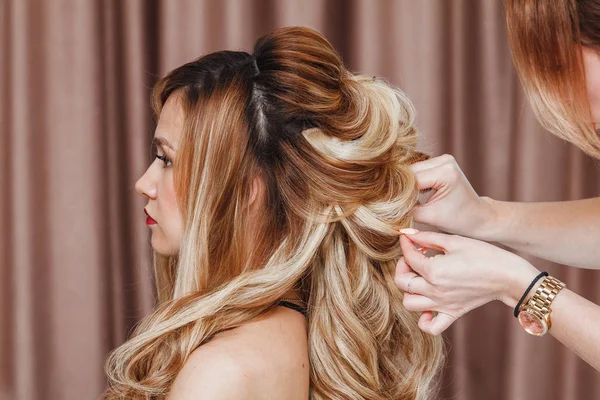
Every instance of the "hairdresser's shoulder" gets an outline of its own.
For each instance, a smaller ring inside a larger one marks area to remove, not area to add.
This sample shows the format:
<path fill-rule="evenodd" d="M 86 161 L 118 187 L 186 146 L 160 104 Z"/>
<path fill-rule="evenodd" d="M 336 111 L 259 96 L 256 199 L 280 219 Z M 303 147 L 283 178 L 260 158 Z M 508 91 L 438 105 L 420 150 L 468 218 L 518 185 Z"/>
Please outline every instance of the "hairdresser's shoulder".
<path fill-rule="evenodd" d="M 195 350 L 190 356 L 175 380 L 168 400 L 189 400 L 201 398 L 208 398 L 216 400 L 247 398 L 257 399 L 278 398 L 278 393 L 288 399 L 291 393 L 303 399 L 308 398 L 309 373 L 305 320 L 300 314 L 292 310 L 277 307 L 272 311 L 241 326 L 221 333 L 204 345 Z"/>

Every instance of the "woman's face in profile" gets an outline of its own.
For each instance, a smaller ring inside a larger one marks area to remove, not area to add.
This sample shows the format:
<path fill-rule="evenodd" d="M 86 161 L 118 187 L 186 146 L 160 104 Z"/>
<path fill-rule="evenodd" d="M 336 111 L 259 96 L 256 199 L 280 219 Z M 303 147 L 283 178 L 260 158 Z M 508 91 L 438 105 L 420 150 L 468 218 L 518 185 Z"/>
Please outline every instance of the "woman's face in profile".
<path fill-rule="evenodd" d="M 153 146 L 155 157 L 153 161 L 146 171 L 136 183 L 135 187 L 137 192 L 147 197 L 148 201 L 145 210 L 147 217 L 147 224 L 151 230 L 151 245 L 156 252 L 162 255 L 173 255 L 179 252 L 181 236 L 183 229 L 182 219 L 177 202 L 174 188 L 172 159 L 174 160 L 183 126 L 184 115 L 175 95 L 171 95 L 167 100 L 161 112 L 153 141 Z"/>

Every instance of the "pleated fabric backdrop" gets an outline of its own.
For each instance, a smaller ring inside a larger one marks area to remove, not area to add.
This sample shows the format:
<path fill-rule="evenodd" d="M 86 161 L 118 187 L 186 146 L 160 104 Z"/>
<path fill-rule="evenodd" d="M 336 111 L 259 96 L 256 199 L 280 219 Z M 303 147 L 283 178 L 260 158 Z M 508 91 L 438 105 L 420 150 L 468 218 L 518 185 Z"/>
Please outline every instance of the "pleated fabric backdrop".
<path fill-rule="evenodd" d="M 540 128 L 525 100 L 510 59 L 501 0 L 399 0 L 395 1 L 287 0 L 124 0 L 0 0 L 0 309 L 0 399 L 23 400 L 53 399 L 71 400 L 94 399 L 102 392 L 105 382 L 103 367 L 107 353 L 125 340 L 136 321 L 153 309 L 149 240 L 143 212 L 144 200 L 134 192 L 134 183 L 150 162 L 150 141 L 154 127 L 148 100 L 152 84 L 168 71 L 207 52 L 228 49 L 249 49 L 258 36 L 280 26 L 301 25 L 317 29 L 329 38 L 353 70 L 385 78 L 406 91 L 418 110 L 423 149 L 433 155 L 453 153 L 478 193 L 505 200 L 540 201 L 575 199 L 600 195 L 598 164 Z M 533 338 L 523 332 L 507 307 L 497 302 L 467 314 L 446 333 L 449 352 L 440 399 L 600 399 L 600 375 L 551 337 Z M 600 273 L 532 261 L 567 282 L 570 288 L 596 303 L 600 302 Z"/>

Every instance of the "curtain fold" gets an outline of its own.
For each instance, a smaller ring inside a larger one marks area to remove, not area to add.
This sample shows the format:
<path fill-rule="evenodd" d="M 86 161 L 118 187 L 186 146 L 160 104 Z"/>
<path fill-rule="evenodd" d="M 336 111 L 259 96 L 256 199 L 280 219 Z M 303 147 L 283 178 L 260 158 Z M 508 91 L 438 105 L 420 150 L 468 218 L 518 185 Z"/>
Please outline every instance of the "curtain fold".
<path fill-rule="evenodd" d="M 280 0 L 127 0 L 52 0 L 0 0 L 0 225 L 0 399 L 94 399 L 102 392 L 105 382 L 103 367 L 107 353 L 125 340 L 135 325 L 154 305 L 149 238 L 143 212 L 145 200 L 134 192 L 134 184 L 150 162 L 150 141 L 155 127 L 148 100 L 153 82 L 168 71 L 203 54 L 223 49 L 248 50 L 259 36 L 280 26 L 299 25 L 313 27 L 328 36 L 352 70 L 386 79 L 404 90 L 415 104 L 421 133 L 420 149 L 434 155 L 453 153 L 478 193 L 502 200 L 527 201 L 555 201 L 600 196 L 600 183 L 597 163 L 541 129 L 526 101 L 511 62 L 501 1 L 493 0 Z M 533 338 L 524 333 L 508 308 L 496 302 L 473 311 L 454 324 L 446 334 L 449 353 L 439 398 L 465 399 L 600 399 L 599 374 L 551 337 Z M 557 265 L 531 258 L 532 263 L 565 281 L 570 289 L 600 304 L 600 273 Z"/>

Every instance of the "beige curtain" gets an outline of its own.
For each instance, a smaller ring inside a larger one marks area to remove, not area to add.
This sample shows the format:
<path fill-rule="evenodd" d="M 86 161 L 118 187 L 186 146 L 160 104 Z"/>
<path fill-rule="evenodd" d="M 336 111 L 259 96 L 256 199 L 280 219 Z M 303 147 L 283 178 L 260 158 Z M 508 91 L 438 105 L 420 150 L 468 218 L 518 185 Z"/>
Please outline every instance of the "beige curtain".
<path fill-rule="evenodd" d="M 320 30 L 335 44 L 353 70 L 386 78 L 407 92 L 418 108 L 423 150 L 434 154 L 453 153 L 478 192 L 498 199 L 530 201 L 575 199 L 600 195 L 599 173 L 596 164 L 568 145 L 542 131 L 528 107 L 510 61 L 501 0 L 401 0 L 395 1 L 251 0 L 0 0 L 0 399 L 23 400 L 53 399 L 75 400 L 96 398 L 104 389 L 103 363 L 108 352 L 124 341 L 135 323 L 153 307 L 149 245 L 143 212 L 144 200 L 134 192 L 134 183 L 150 162 L 149 142 L 154 128 L 147 97 L 154 81 L 169 70 L 204 53 L 224 49 L 249 49 L 256 37 L 274 28 L 289 25 L 306 25 Z M 506 306 L 492 303 L 463 317 L 447 333 L 449 353 L 440 398 L 465 399 L 600 399 L 600 375 L 549 336 L 541 339 L 526 336 Z M 539 268 L 545 268 L 567 282 L 570 288 L 600 304 L 600 272 L 579 270 L 533 260 Z"/>

